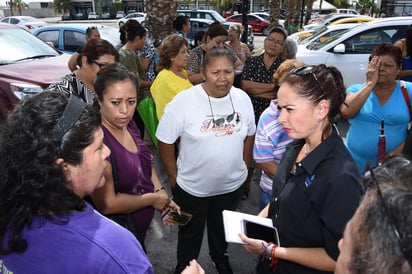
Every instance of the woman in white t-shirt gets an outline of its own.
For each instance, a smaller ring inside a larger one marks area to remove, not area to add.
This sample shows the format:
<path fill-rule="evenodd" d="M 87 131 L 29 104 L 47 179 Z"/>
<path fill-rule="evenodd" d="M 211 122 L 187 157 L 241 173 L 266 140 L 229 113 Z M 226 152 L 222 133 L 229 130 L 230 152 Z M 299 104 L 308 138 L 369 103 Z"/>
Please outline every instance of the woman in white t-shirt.
<path fill-rule="evenodd" d="M 222 210 L 235 210 L 243 192 L 243 184 L 246 179 L 250 162 L 253 143 L 253 136 L 256 129 L 252 104 L 247 94 L 243 91 L 233 86 L 235 74 L 235 61 L 230 50 L 222 48 L 215 48 L 207 52 L 204 59 L 203 68 L 204 82 L 178 94 L 174 98 L 166 107 L 155 136 L 159 139 L 159 151 L 166 168 L 170 183 L 174 193 L 174 200 L 180 205 L 181 209 L 192 214 L 192 220 L 184 226 L 179 227 L 177 255 L 178 262 L 174 273 L 180 273 L 190 260 L 198 257 L 206 222 L 207 226 L 210 253 L 219 273 L 232 273 L 226 250 L 228 245 L 225 240 L 222 216 Z M 175 144 L 179 139 L 179 154 L 176 163 L 175 152 Z"/>

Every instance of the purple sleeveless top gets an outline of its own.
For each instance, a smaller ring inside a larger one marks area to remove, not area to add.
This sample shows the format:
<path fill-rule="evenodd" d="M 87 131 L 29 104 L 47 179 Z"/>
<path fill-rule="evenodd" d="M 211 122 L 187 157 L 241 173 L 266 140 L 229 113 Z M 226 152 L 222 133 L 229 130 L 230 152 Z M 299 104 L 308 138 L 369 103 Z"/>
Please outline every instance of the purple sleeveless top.
<path fill-rule="evenodd" d="M 135 142 L 138 149 L 137 153 L 130 152 L 119 143 L 107 128 L 103 124 L 102 127 L 104 134 L 104 142 L 110 149 L 115 161 L 117 174 L 118 188 L 118 192 L 137 195 L 154 192 L 154 187 L 151 180 L 153 159 L 152 153 L 146 145 L 142 141 L 137 127 L 133 119 L 131 120 L 127 127 Z M 140 236 L 144 239 L 145 236 L 154 214 L 154 207 L 148 206 L 132 213 L 134 219 L 138 228 Z M 111 161 L 110 156 L 107 161 Z"/>

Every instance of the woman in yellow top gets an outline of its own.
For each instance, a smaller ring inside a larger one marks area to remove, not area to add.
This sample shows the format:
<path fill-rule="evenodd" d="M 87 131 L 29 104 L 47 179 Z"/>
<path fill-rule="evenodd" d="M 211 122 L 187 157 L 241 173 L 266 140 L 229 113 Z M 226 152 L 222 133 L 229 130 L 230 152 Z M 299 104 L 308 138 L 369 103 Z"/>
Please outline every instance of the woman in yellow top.
<path fill-rule="evenodd" d="M 157 64 L 156 70 L 158 74 L 152 84 L 150 90 L 156 106 L 157 118 L 158 116 L 159 121 L 163 114 L 165 106 L 173 99 L 176 94 L 193 86 L 192 85 L 188 78 L 185 68 L 188 62 L 189 57 L 187 40 L 176 34 L 173 34 L 166 37 L 158 49 L 160 59 Z"/>

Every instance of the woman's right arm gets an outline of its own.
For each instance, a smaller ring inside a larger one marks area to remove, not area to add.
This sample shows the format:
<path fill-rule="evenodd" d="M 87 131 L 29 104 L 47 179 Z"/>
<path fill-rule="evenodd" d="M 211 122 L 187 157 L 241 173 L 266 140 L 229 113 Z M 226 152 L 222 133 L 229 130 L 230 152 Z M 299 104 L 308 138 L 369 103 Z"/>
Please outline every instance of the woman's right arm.
<path fill-rule="evenodd" d="M 112 165 L 108 162 L 105 169 L 105 182 L 103 186 L 95 190 L 92 194 L 92 198 L 93 202 L 98 210 L 104 214 L 129 213 L 133 212 L 142 208 L 149 206 L 154 206 L 160 200 L 164 200 L 165 205 L 169 199 L 167 195 L 164 191 L 160 191 L 155 193 L 147 193 L 140 195 L 129 194 L 123 193 L 115 193 L 113 178 L 112 173 Z"/>
<path fill-rule="evenodd" d="M 365 102 L 374 88 L 377 82 L 379 75 L 379 70 L 380 64 L 379 57 L 373 57 L 368 66 L 366 77 L 367 79 L 365 85 L 355 93 L 349 92 L 346 95 L 345 101 L 340 108 L 340 111 L 343 118 L 347 119 L 352 117 L 356 115 L 362 107 Z"/>
<path fill-rule="evenodd" d="M 175 187 L 176 183 L 177 173 L 177 169 L 175 151 L 175 144 L 167 144 L 158 140 L 158 145 L 160 156 L 167 172 L 170 184 L 172 189 Z"/>

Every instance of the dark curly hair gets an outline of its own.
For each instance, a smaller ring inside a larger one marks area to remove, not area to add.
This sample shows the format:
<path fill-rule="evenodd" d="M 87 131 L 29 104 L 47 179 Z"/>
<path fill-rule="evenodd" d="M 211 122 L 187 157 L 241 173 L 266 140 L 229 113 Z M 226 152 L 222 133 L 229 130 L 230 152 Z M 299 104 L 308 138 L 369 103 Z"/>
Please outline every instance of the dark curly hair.
<path fill-rule="evenodd" d="M 332 66 L 327 66 L 323 64 L 313 66 L 305 66 L 294 69 L 286 76 L 282 83 L 286 83 L 295 88 L 297 95 L 307 99 L 315 105 L 319 103 L 323 99 L 328 100 L 330 105 L 327 118 L 329 122 L 327 126 L 323 130 L 322 139 L 325 139 L 327 135 L 331 130 L 339 111 L 340 107 L 344 102 L 346 94 L 343 78 L 339 70 Z M 307 73 L 298 73 L 298 70 L 302 71 L 306 69 Z"/>
<path fill-rule="evenodd" d="M 0 140 L 0 167 L 0 240 L 0 254 L 8 254 L 13 252 L 22 253 L 27 249 L 27 242 L 22 236 L 22 231 L 26 226 L 30 226 L 34 217 L 40 215 L 62 224 L 68 221 L 68 214 L 74 211 L 82 211 L 86 207 L 82 197 L 77 196 L 69 187 L 61 166 L 55 162 L 58 158 L 62 158 L 67 162 L 74 165 L 83 163 L 83 150 L 94 141 L 94 132 L 101 127 L 101 119 L 99 111 L 91 105 L 86 106 L 79 119 L 61 138 L 56 137 L 53 130 L 59 118 L 65 109 L 69 98 L 62 93 L 51 91 L 44 91 L 19 103 L 9 117 L 6 125 L 1 133 Z"/>

